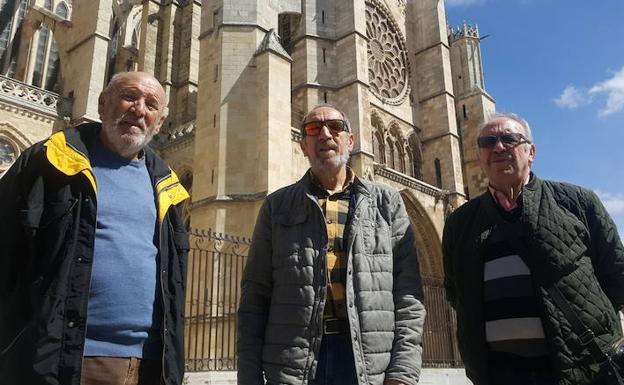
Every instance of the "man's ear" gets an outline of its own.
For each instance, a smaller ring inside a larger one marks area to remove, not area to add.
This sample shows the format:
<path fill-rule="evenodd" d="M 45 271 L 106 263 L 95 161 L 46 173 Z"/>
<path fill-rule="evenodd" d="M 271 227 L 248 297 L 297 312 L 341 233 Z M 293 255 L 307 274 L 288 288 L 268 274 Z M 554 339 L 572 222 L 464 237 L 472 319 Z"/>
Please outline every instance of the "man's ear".
<path fill-rule="evenodd" d="M 155 135 L 159 133 L 160 129 L 162 126 L 167 117 L 167 116 L 163 114 L 159 119 L 159 121 L 156 125 L 154 129 L 153 135 Z"/>
<path fill-rule="evenodd" d="M 536 147 L 534 143 L 530 144 L 529 155 L 529 162 L 530 166 L 534 161 L 536 156 Z"/>
<path fill-rule="evenodd" d="M 354 136 L 352 133 L 349 133 L 349 141 L 348 148 L 349 152 L 352 152 L 353 150 L 355 141 Z"/>
<path fill-rule="evenodd" d="M 302 137 L 302 138 L 299 142 L 300 147 L 304 156 L 307 157 L 308 157 L 307 149 L 304 144 L 305 138 L 306 137 Z"/>
<path fill-rule="evenodd" d="M 98 101 L 98 112 L 101 117 L 105 108 L 106 98 L 106 97 L 103 91 L 99 94 Z"/>

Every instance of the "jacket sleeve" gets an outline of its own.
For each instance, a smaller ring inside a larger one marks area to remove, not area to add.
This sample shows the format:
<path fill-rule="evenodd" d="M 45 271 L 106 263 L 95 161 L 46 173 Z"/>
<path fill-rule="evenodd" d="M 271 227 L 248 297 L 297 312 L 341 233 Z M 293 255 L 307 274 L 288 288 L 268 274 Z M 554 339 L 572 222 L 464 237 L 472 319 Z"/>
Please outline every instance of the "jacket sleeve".
<path fill-rule="evenodd" d="M 26 198 L 27 179 L 24 175 L 24 170 L 31 160 L 31 151 L 25 151 L 0 180 L 0 236 L 0 298 L 4 297 L 16 287 L 20 280 L 24 265 L 28 263 L 26 256 L 27 231 L 22 224 L 21 217 L 29 213 L 23 212 L 24 202 Z"/>
<path fill-rule="evenodd" d="M 587 200 L 586 213 L 588 228 L 590 234 L 592 259 L 600 285 L 609 298 L 616 310 L 621 310 L 624 304 L 624 249 L 616 225 L 595 193 L 588 191 L 589 197 Z"/>
<path fill-rule="evenodd" d="M 272 224 L 269 200 L 267 199 L 259 212 L 254 231 L 251 245 L 241 285 L 241 297 L 238 312 L 238 336 L 237 340 L 238 354 L 238 385 L 254 385 L 263 384 L 262 356 L 265 334 L 265 328 L 267 323 L 272 289 Z"/>
<path fill-rule="evenodd" d="M 425 309 L 423 303 L 423 293 L 416 248 L 414 244 L 414 236 L 404 204 L 399 193 L 395 192 L 390 201 L 391 223 L 391 233 L 393 249 L 394 273 L 393 293 L 395 312 L 395 334 L 390 362 L 385 376 L 385 380 L 395 380 L 408 384 L 416 384 L 419 378 L 422 361 L 422 337 L 425 315 Z"/>

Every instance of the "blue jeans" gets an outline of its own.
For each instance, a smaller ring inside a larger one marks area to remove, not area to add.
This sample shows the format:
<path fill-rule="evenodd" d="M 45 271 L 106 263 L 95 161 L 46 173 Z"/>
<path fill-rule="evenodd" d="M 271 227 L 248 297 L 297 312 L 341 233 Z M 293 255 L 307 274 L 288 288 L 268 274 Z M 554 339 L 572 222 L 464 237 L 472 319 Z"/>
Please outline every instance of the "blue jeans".
<path fill-rule="evenodd" d="M 315 378 L 309 380 L 309 385 L 356 385 L 358 384 L 351 342 L 350 333 L 330 335 L 324 335 L 322 339 Z"/>

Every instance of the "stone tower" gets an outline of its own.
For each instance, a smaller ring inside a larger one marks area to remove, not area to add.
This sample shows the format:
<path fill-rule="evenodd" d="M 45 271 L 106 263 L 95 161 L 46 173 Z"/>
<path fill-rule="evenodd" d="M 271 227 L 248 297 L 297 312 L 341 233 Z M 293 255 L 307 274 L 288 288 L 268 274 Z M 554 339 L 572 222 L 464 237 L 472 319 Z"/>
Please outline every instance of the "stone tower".
<path fill-rule="evenodd" d="M 396 0 L 351 0 L 338 2 L 326 0 L 286 0 L 267 3 L 257 0 L 209 0 L 203 2 L 199 62 L 199 82 L 193 174 L 192 226 L 221 232 L 250 235 L 253 225 L 253 218 L 265 196 L 279 187 L 296 181 L 308 167 L 298 147 L 298 125 L 305 112 L 320 103 L 330 102 L 346 112 L 353 125 L 357 142 L 350 162 L 357 174 L 370 179 L 387 180 L 414 194 L 422 193 L 402 180 L 438 192 L 430 208 L 424 199 L 416 198 L 439 241 L 444 215 L 440 198 L 456 207 L 464 198 L 460 140 L 458 133 L 447 26 L 443 2 L 439 0 L 406 1 Z"/>
<path fill-rule="evenodd" d="M 291 154 L 291 98 L 290 91 L 292 58 L 282 47 L 276 33 L 280 13 L 301 12 L 298 1 L 266 2 L 254 0 L 209 0 L 202 3 L 200 44 L 197 128 L 195 139 L 192 216 L 192 226 L 230 233 L 250 235 L 257 210 L 265 196 L 290 180 Z"/>
<path fill-rule="evenodd" d="M 450 30 L 449 38 L 451 46 L 451 63 L 453 71 L 453 87 L 455 91 L 455 102 L 457 113 L 457 124 L 462 137 L 463 171 L 464 183 L 466 187 L 466 194 L 470 199 L 485 191 L 487 181 L 478 164 L 476 140 L 480 124 L 495 111 L 494 99 L 485 91 L 481 58 L 479 30 L 477 26 L 464 25 L 458 28 Z"/>

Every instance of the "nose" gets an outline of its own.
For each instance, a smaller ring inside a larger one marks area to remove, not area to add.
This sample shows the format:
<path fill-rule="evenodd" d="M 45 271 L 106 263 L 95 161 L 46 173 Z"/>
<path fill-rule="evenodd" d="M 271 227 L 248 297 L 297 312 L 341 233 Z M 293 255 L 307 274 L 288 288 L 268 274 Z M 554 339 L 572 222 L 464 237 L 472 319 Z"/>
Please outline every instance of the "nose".
<path fill-rule="evenodd" d="M 507 148 L 504 146 L 500 137 L 497 137 L 497 140 L 493 148 L 494 151 L 497 152 L 504 152 Z"/>
<path fill-rule="evenodd" d="M 135 113 L 135 114 L 139 116 L 143 116 L 144 115 L 146 110 L 146 106 L 145 101 L 141 98 L 135 100 L 134 101 L 131 107 Z"/>
<path fill-rule="evenodd" d="M 319 140 L 326 140 L 334 138 L 328 127 L 324 124 L 321 128 L 321 130 L 318 136 Z"/>

